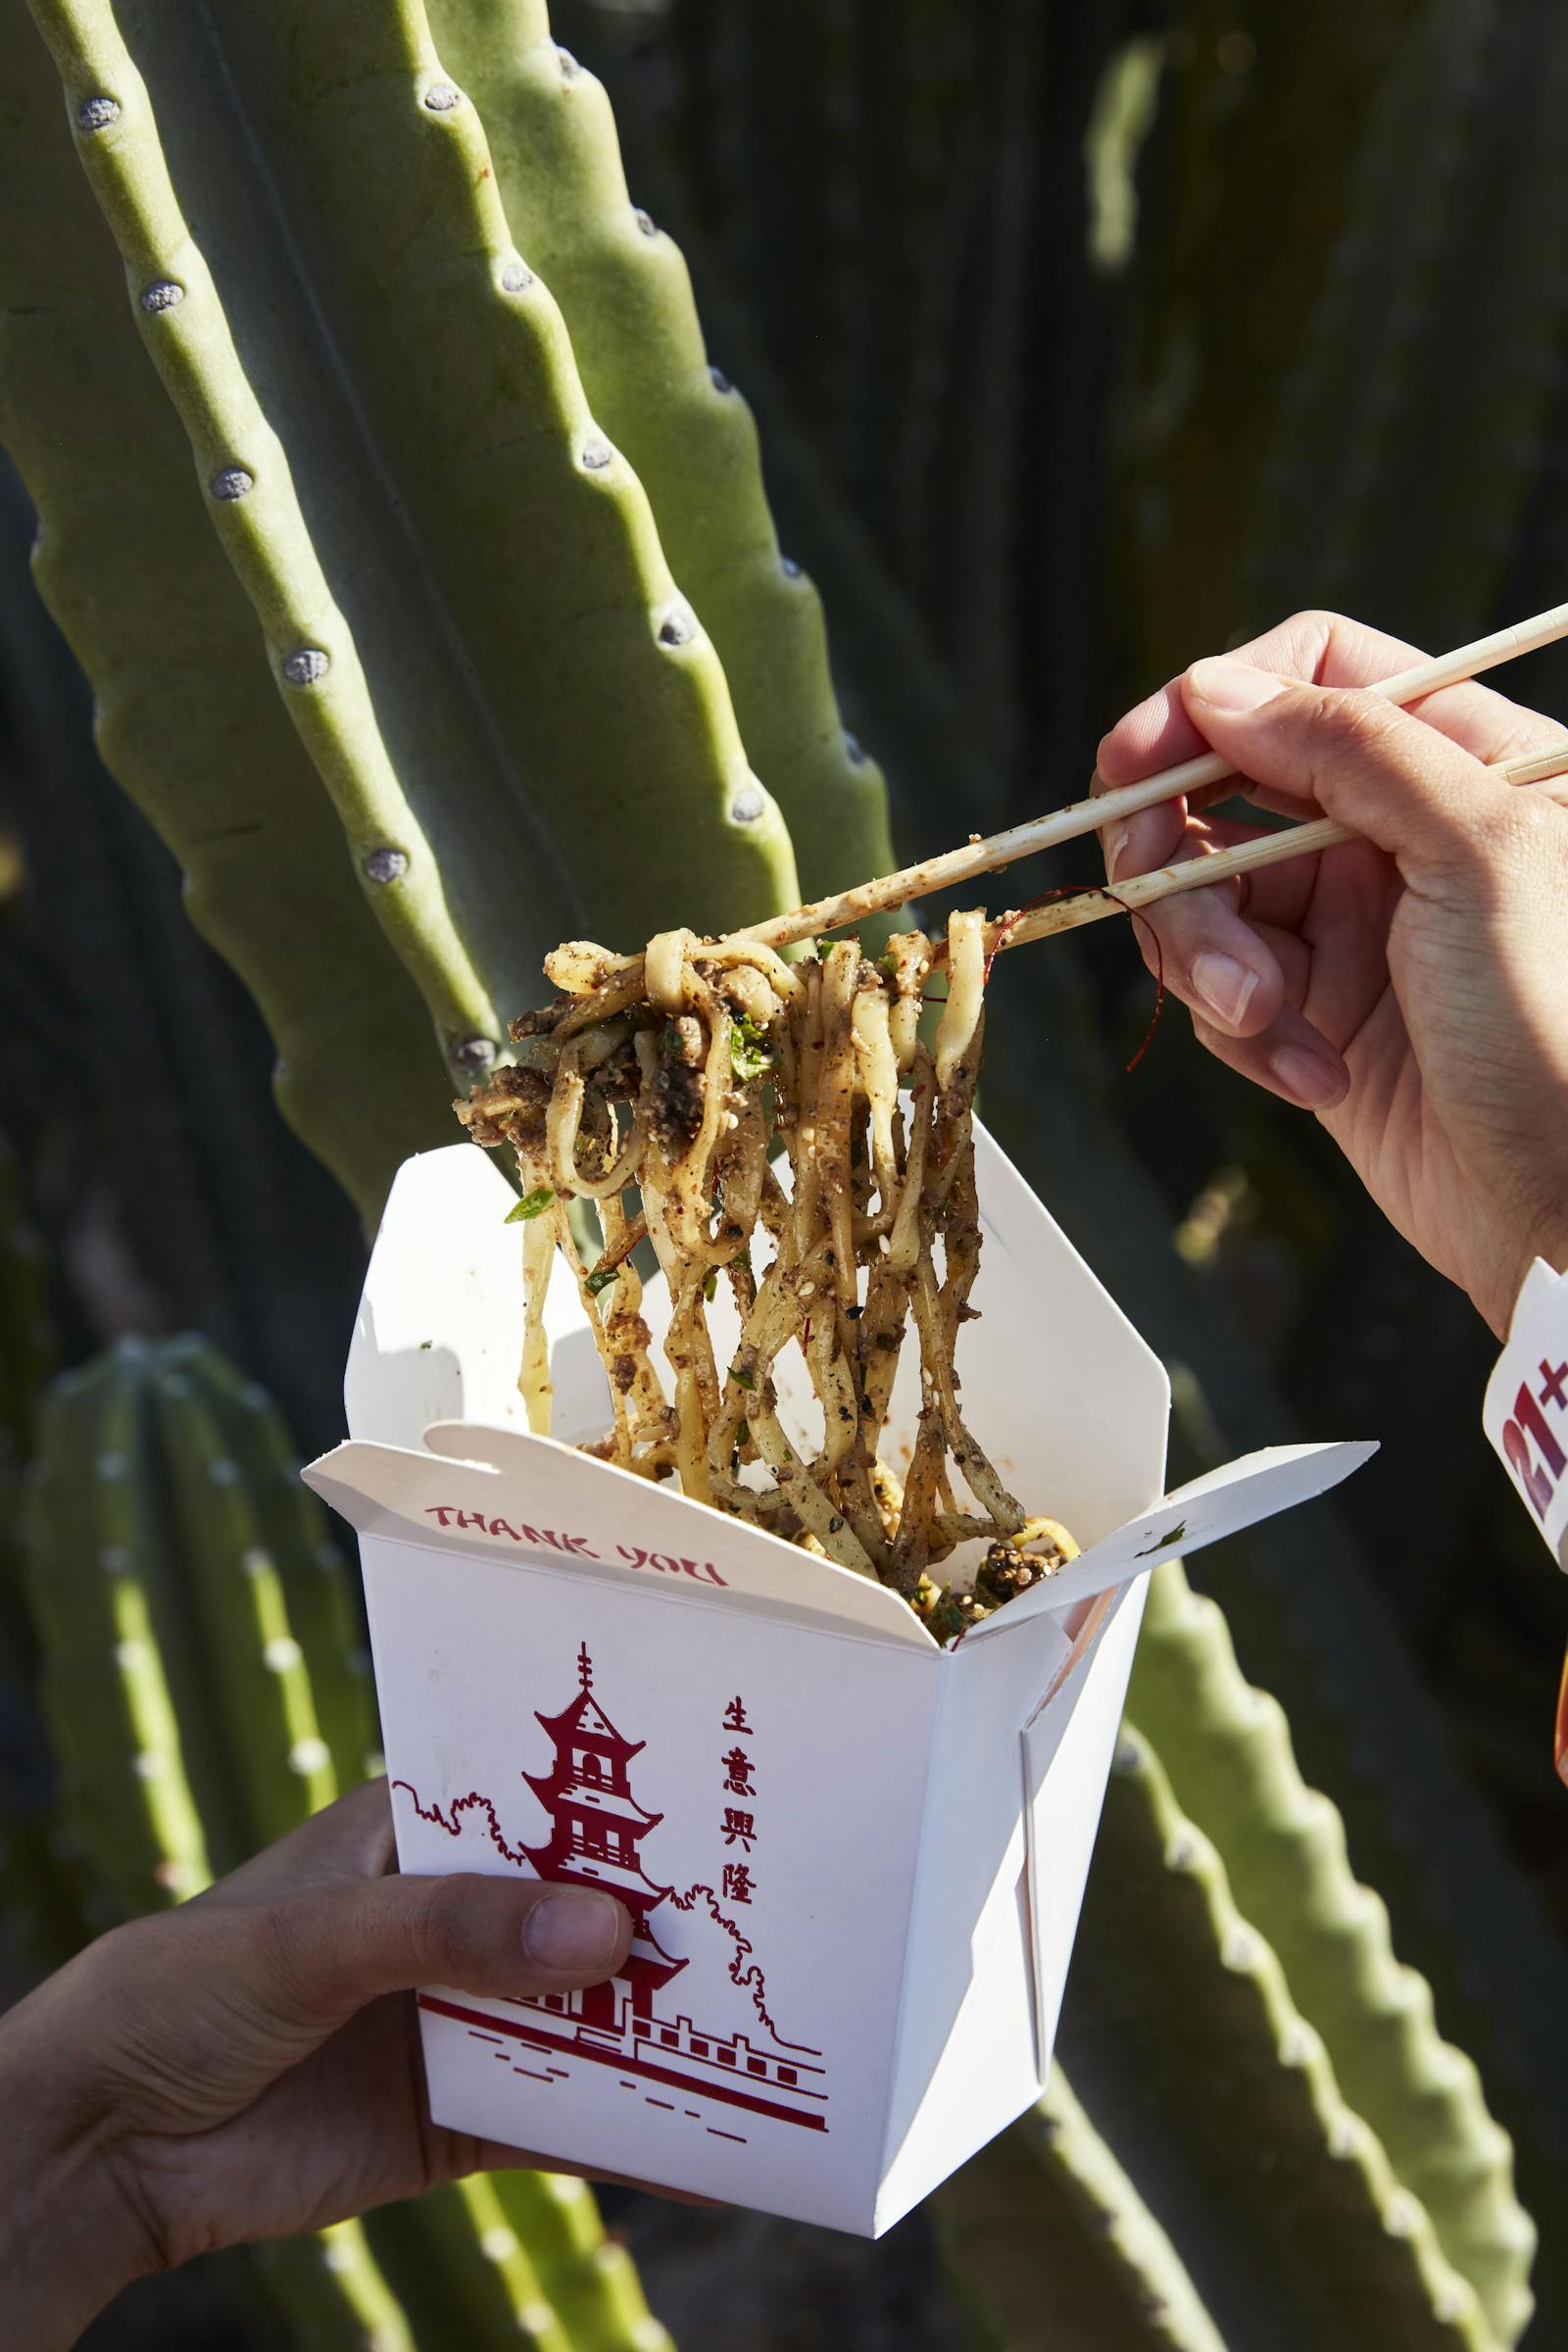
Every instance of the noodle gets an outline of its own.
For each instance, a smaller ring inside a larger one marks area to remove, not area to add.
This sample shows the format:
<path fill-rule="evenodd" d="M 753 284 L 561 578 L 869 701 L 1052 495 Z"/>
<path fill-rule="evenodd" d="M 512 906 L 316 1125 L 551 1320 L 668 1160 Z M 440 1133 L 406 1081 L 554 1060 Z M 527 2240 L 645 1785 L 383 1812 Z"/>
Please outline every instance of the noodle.
<path fill-rule="evenodd" d="M 970 911 L 951 917 L 946 945 L 948 994 L 932 1046 L 918 1034 L 923 989 L 940 952 L 917 930 L 897 935 L 875 964 L 850 939 L 792 966 L 760 941 L 663 932 L 631 966 L 589 942 L 566 943 L 546 961 L 558 1000 L 512 1025 L 517 1054 L 456 1107 L 476 1142 L 514 1151 L 523 1194 L 525 1306 L 521 1386 L 531 1428 L 548 1432 L 551 1391 L 543 1318 L 545 1289 L 558 1250 L 573 1273 L 610 1381 L 613 1426 L 589 1450 L 640 1476 L 678 1476 L 683 1492 L 893 1586 L 945 1641 L 1074 1556 L 1072 1539 L 1054 1521 L 1028 1519 L 962 1418 L 954 1354 L 981 1254 L 972 1124 L 985 1019 L 985 919 Z M 901 1485 L 878 1453 L 905 1336 L 913 1322 L 922 1402 L 911 1459 Z M 820 1443 L 805 1451 L 781 1422 L 773 1368 L 791 1346 L 800 1348 L 823 1421 Z M 668 1285 L 667 1383 L 654 1363 L 635 1250 L 647 1242 Z M 928 1572 L 971 1540 L 991 1540 L 971 1592 L 939 1585 Z M 592 1267 L 582 1261 L 565 1211 L 573 1197 L 596 1202 L 605 1248 Z M 707 1310 L 724 1282 L 739 1319 L 740 1338 L 727 1363 L 716 1356 Z M 789 1161 L 787 1186 L 769 1162 L 775 1149 Z"/>

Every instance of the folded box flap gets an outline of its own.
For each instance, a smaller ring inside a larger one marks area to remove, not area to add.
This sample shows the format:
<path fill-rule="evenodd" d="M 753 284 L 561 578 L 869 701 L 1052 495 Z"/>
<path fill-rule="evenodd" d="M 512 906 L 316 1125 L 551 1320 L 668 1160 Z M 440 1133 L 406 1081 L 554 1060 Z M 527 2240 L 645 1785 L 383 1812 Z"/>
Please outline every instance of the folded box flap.
<path fill-rule="evenodd" d="M 531 1434 L 451 1422 L 433 1424 L 419 1449 L 351 1439 L 305 1469 L 307 1483 L 360 1531 L 480 1553 L 494 1559 L 566 1565 L 588 1575 L 655 1582 L 668 1594 L 718 1603 L 727 1595 L 846 1634 L 938 1654 L 930 1635 L 895 1592 L 642 1478 Z"/>
<path fill-rule="evenodd" d="M 1328 1491 L 1364 1463 L 1378 1449 L 1373 1442 L 1344 1442 L 1269 1447 L 1245 1455 L 1173 1491 L 1151 1511 L 1133 1519 L 1085 1551 L 1047 1582 L 988 1619 L 963 1638 L 969 1643 L 996 1637 L 1041 1613 L 1060 1609 L 1124 1583 L 1166 1558 L 1191 1552 Z"/>
<path fill-rule="evenodd" d="M 417 1450 L 428 1423 L 446 1418 L 527 1427 L 516 1380 L 522 1324 L 522 1227 L 508 1221 L 517 1198 L 492 1160 L 472 1143 L 462 1142 L 407 1159 L 398 1171 L 380 1224 L 366 1280 L 345 1374 L 346 1424 L 352 1437 Z M 572 1284 L 552 1283 L 545 1309 L 558 1393 L 568 1409 L 584 1381 L 603 1391 L 603 1373 Z"/>

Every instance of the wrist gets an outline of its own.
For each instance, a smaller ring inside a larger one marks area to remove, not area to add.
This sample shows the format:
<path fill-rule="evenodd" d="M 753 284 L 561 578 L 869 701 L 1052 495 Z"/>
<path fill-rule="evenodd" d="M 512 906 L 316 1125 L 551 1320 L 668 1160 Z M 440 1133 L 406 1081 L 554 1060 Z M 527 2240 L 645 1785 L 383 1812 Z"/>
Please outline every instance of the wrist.
<path fill-rule="evenodd" d="M 106 2123 L 77 2116 L 63 2078 L 69 2060 L 64 2052 L 52 2063 L 40 2048 L 35 2004 L 46 2008 L 46 1987 L 0 2022 L 0 2343 L 25 2345 L 33 2352 L 64 2352 L 119 2292 L 151 2269 L 146 2239 L 125 2200 L 108 2150 Z"/>
<path fill-rule="evenodd" d="M 1533 1267 L 1540 1261 L 1560 1275 L 1568 1272 L 1568 1215 L 1554 1212 L 1517 1219 L 1487 1254 L 1491 1259 L 1460 1278 L 1478 1311 L 1499 1342 L 1505 1342 Z"/>

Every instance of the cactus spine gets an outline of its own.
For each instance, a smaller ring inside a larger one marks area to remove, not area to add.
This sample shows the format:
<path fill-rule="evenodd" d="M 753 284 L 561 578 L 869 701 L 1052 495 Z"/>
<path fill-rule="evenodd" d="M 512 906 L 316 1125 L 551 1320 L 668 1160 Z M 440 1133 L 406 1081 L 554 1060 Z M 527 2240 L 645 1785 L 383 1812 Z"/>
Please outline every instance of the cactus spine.
<path fill-rule="evenodd" d="M 127 1912 L 180 1901 L 374 1768 L 374 1717 L 344 1568 L 327 1541 L 323 1512 L 299 1481 L 275 1408 L 198 1339 L 129 1344 L 55 1384 L 44 1399 L 27 1497 L 28 1588 L 42 1659 L 43 1706 L 60 1763 L 63 1812 L 91 1863 Z M 310 2237 L 257 2250 L 264 2277 L 321 2352 L 431 2352 L 457 2329 L 479 2352 L 526 2343 L 543 2352 L 669 2352 L 622 2250 L 607 2244 L 592 2198 L 582 2183 L 521 2174 L 479 2177 Z"/>

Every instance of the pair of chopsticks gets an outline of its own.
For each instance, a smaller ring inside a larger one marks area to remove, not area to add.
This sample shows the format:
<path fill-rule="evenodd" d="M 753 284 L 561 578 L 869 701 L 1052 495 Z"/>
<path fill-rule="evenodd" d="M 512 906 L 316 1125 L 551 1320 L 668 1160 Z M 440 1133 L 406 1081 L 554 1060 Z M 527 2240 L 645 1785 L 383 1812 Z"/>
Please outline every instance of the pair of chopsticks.
<path fill-rule="evenodd" d="M 1120 821 L 1161 802 L 1221 782 L 1235 772 L 1224 756 L 1207 752 L 1150 776 L 756 925 L 738 934 L 779 949 L 825 934 Z M 988 948 L 1010 947 L 1113 915 L 1134 911 L 1182 892 L 1212 885 L 1283 860 L 1327 849 L 1353 838 L 1351 830 L 1328 818 L 1295 825 L 1236 848 L 1201 857 L 1114 884 L 1114 893 L 1092 890 L 989 925 Z M 1392 675 L 1366 689 L 1401 706 L 1568 636 L 1568 603 Z M 1567 740 L 1543 755 L 1493 764 L 1493 772 L 1508 782 L 1527 786 L 1568 774 Z"/>

